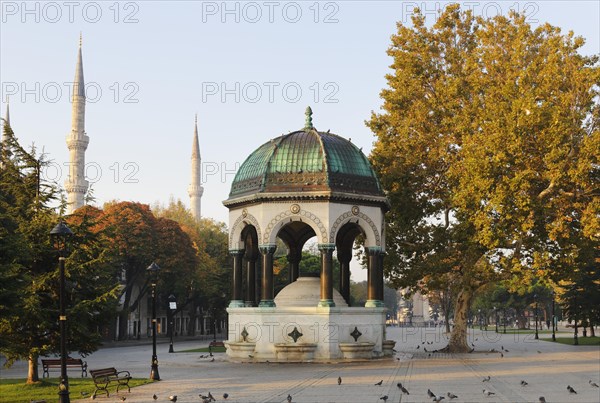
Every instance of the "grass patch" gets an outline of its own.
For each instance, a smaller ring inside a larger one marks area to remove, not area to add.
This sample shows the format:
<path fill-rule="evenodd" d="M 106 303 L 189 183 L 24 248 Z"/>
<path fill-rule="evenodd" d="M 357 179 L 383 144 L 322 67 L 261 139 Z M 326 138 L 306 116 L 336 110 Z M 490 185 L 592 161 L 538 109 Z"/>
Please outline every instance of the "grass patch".
<path fill-rule="evenodd" d="M 46 378 L 35 384 L 26 384 L 26 379 L 21 378 L 17 379 L 0 379 L 0 402 L 21 403 L 28 403 L 32 400 L 44 400 L 51 402 L 58 400 L 58 388 L 59 382 L 58 378 Z M 74 400 L 83 398 L 82 392 L 89 397 L 94 392 L 95 388 L 94 381 L 90 378 L 69 378 L 69 385 L 70 399 Z M 135 378 L 130 380 L 129 384 L 132 388 L 136 386 L 152 383 L 151 379 Z M 116 390 L 116 386 L 108 388 L 112 398 Z M 119 394 L 123 393 L 127 394 L 127 389 L 120 388 Z M 107 395 L 99 394 L 99 397 Z"/>
<path fill-rule="evenodd" d="M 596 346 L 600 345 L 600 336 L 590 337 L 585 337 L 579 336 L 578 341 L 579 345 L 588 346 Z M 574 337 L 557 337 L 555 342 L 568 345 L 574 345 Z M 546 341 L 552 342 L 551 339 L 543 339 Z"/>
<path fill-rule="evenodd" d="M 210 352 L 208 347 L 201 347 L 203 348 L 199 348 L 191 349 L 187 350 L 175 351 L 177 353 L 206 353 Z M 226 352 L 226 348 L 217 346 L 218 347 L 212 347 L 211 351 L 214 353 L 224 353 Z"/>

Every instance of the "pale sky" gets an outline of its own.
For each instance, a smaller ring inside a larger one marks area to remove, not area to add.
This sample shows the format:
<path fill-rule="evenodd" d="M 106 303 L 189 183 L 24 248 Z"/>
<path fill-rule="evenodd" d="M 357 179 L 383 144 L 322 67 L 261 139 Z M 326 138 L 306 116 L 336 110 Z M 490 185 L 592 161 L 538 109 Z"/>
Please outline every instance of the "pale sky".
<path fill-rule="evenodd" d="M 200 145 L 204 169 L 202 215 L 227 223 L 227 209 L 220 203 L 227 198 L 236 169 L 253 150 L 273 137 L 304 127 L 304 108 L 312 106 L 314 127 L 348 137 L 368 155 L 375 137 L 363 123 L 381 106 L 379 94 L 386 84 L 384 77 L 392 60 L 385 54 L 398 21 L 409 22 L 411 10 L 417 5 L 426 10 L 428 23 L 434 22 L 436 11 L 450 2 L 360 1 L 294 1 L 218 2 L 206 1 L 43 2 L 1 1 L 0 49 L 0 70 L 2 113 L 4 117 L 6 97 L 10 96 L 11 124 L 22 145 L 34 144 L 55 162 L 45 174 L 46 178 L 64 183 L 68 153 L 65 138 L 70 131 L 71 113 L 69 83 L 73 81 L 80 31 L 83 35 L 83 60 L 87 94 L 86 129 L 90 142 L 86 154 L 88 180 L 92 182 L 97 204 L 114 199 L 166 204 L 171 197 L 187 203 L 194 115 L 198 113 Z M 506 15 L 511 8 L 525 13 L 532 25 L 548 22 L 587 38 L 584 54 L 600 54 L 600 10 L 599 1 L 471 1 L 462 3 L 481 16 Z M 353 280 L 360 281 L 366 277 L 354 262 Z"/>

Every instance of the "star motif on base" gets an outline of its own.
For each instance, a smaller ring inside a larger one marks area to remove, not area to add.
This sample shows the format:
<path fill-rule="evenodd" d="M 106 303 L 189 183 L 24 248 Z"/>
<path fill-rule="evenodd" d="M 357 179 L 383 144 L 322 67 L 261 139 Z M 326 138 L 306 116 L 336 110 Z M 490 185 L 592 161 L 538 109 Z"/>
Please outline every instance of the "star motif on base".
<path fill-rule="evenodd" d="M 299 338 L 303 336 L 303 334 L 298 331 L 297 327 L 294 327 L 294 330 L 288 334 L 294 341 L 296 343 Z"/>
<path fill-rule="evenodd" d="M 355 343 L 362 334 L 357 328 L 355 325 L 355 329 L 349 334 L 354 338 L 355 341 Z"/>

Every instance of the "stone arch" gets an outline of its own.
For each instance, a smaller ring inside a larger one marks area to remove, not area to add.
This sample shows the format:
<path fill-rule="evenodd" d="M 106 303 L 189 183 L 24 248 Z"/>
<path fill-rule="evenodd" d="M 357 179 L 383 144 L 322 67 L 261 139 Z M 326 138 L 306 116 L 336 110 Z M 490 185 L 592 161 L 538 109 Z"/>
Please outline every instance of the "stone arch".
<path fill-rule="evenodd" d="M 275 244 L 278 231 L 284 224 L 284 220 L 301 221 L 310 226 L 314 231 L 320 243 L 328 243 L 328 238 L 327 229 L 318 216 L 304 209 L 300 209 L 298 205 L 295 204 L 289 209 L 278 214 L 270 220 L 263 234 L 263 244 Z"/>
<path fill-rule="evenodd" d="M 365 245 L 367 247 L 372 247 L 374 246 L 381 247 L 382 243 L 381 240 L 381 236 L 374 221 L 369 216 L 353 208 L 353 209 L 342 214 L 333 222 L 330 232 L 329 243 L 335 243 L 337 233 L 340 227 L 347 223 L 355 220 L 356 224 L 360 226 L 366 236 Z"/>
<path fill-rule="evenodd" d="M 241 235 L 242 231 L 246 225 L 252 225 L 255 227 L 259 241 L 261 238 L 261 230 L 260 225 L 258 221 L 254 216 L 250 214 L 244 209 L 241 214 L 236 220 L 230 230 L 229 249 L 243 249 L 243 243 L 242 245 Z"/>

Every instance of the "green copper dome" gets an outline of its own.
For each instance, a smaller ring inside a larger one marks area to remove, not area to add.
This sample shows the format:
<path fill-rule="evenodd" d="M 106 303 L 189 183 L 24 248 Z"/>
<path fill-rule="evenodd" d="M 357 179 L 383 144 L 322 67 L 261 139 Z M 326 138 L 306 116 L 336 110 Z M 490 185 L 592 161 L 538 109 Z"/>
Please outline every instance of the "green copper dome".
<path fill-rule="evenodd" d="M 232 184 L 229 199 L 257 193 L 314 192 L 326 191 L 377 196 L 384 196 L 381 186 L 365 155 L 350 141 L 334 134 L 316 131 L 312 126 L 307 109 L 307 128 L 270 140 L 254 151 L 244 162 L 239 169 Z"/>

